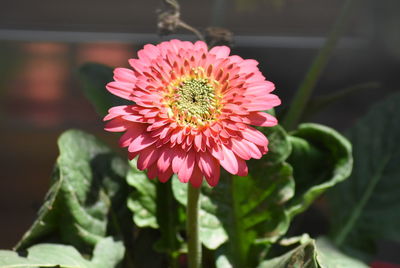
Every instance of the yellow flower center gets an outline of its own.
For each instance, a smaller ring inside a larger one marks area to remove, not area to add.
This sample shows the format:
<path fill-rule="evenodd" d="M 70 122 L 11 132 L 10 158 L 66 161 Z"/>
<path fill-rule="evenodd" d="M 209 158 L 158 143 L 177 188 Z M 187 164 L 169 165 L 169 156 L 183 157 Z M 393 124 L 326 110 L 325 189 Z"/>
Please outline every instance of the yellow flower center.
<path fill-rule="evenodd" d="M 217 93 L 216 88 L 218 83 L 216 81 L 205 78 L 191 75 L 193 76 L 183 77 L 171 83 L 169 93 L 167 98 L 168 112 L 170 117 L 175 119 L 179 123 L 183 125 L 202 126 L 207 124 L 216 120 L 218 115 L 220 112 L 220 98 Z"/>

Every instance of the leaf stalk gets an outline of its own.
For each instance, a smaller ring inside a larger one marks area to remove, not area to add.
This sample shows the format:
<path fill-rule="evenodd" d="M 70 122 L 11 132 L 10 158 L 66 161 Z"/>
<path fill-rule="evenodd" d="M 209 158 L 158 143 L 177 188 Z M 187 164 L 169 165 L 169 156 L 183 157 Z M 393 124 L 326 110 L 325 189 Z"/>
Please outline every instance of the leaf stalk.
<path fill-rule="evenodd" d="M 332 54 L 337 43 L 345 30 L 349 18 L 358 0 L 347 0 L 344 5 L 338 18 L 329 34 L 327 39 L 323 46 L 319 51 L 295 94 L 288 111 L 281 124 L 287 129 L 290 130 L 294 129 L 299 122 L 308 103 L 314 89 Z"/>

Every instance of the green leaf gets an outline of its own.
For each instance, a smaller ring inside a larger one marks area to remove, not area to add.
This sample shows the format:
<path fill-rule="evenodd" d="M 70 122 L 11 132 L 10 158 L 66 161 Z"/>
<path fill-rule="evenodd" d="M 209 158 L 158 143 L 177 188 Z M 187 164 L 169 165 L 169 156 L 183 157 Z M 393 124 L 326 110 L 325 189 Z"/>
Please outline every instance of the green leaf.
<path fill-rule="evenodd" d="M 292 152 L 287 161 L 291 164 L 296 184 L 295 195 L 288 208 L 289 215 L 292 217 L 306 210 L 314 200 L 326 190 L 347 178 L 351 174 L 353 159 L 352 160 L 351 144 L 343 136 L 331 128 L 317 124 L 308 123 L 306 124 L 301 124 L 297 130 L 293 132 L 289 138 L 292 145 Z"/>
<path fill-rule="evenodd" d="M 127 178 L 127 183 L 136 189 L 130 196 L 128 200 L 128 205 L 129 209 L 133 212 L 133 220 L 136 225 L 143 228 L 144 227 L 159 228 L 156 215 L 157 211 L 156 195 L 157 195 L 156 185 L 156 181 L 148 179 L 146 174 L 142 171 L 138 170 L 136 166 L 136 160 L 132 160 L 130 163 L 131 167 L 128 173 Z"/>
<path fill-rule="evenodd" d="M 313 240 L 301 245 L 285 254 L 281 256 L 268 260 L 264 261 L 259 264 L 258 268 L 282 268 L 291 267 L 314 268 L 319 268 L 316 259 L 315 244 Z"/>
<path fill-rule="evenodd" d="M 104 117 L 107 113 L 108 109 L 114 106 L 123 105 L 127 102 L 120 98 L 115 96 L 107 91 L 105 85 L 113 80 L 113 69 L 108 66 L 96 63 L 86 63 L 79 68 L 78 72 L 82 87 L 86 96 L 92 104 L 97 112 L 97 113 Z"/>
<path fill-rule="evenodd" d="M 329 192 L 328 199 L 333 210 L 331 224 L 334 228 L 332 237 L 337 245 L 344 246 L 370 253 L 374 252 L 374 240 L 383 239 L 394 241 L 400 241 L 400 179 L 400 145 L 399 141 L 400 133 L 400 123 L 398 115 L 400 111 L 400 94 L 396 94 L 377 104 L 352 128 L 348 132 L 348 136 L 353 145 L 354 167 L 351 177 L 343 183 Z"/>
<path fill-rule="evenodd" d="M 262 132 L 267 137 L 269 141 L 268 148 L 268 153 L 264 156 L 262 160 L 258 161 L 259 162 L 267 161 L 272 164 L 277 163 L 281 163 L 285 161 L 289 156 L 292 150 L 292 145 L 290 142 L 289 137 L 284 129 L 280 125 L 276 125 L 278 126 L 265 128 L 266 127 L 259 127 L 258 130 Z"/>
<path fill-rule="evenodd" d="M 122 236 L 125 228 L 123 218 L 129 215 L 125 205 L 127 193 L 127 189 L 124 178 L 127 170 L 126 162 L 117 156 L 105 145 L 99 141 L 93 136 L 77 130 L 69 130 L 62 135 L 58 141 L 60 153 L 54 173 L 52 185 L 45 202 L 39 212 L 38 218 L 16 247 L 22 249 L 39 241 L 53 240 L 69 243 L 79 248 L 96 245 L 104 236 L 113 235 Z"/>
<path fill-rule="evenodd" d="M 127 181 L 129 185 L 136 189 L 130 196 L 128 200 L 128 206 L 133 213 L 133 220 L 137 226 L 144 228 L 148 227 L 161 230 L 161 237 L 154 246 L 158 251 L 168 253 L 173 262 L 180 252 L 181 252 L 183 241 L 179 235 L 179 231 L 183 230 L 183 219 L 179 216 L 181 213 L 179 206 L 173 197 L 170 182 L 165 183 L 161 183 L 157 180 L 150 180 L 143 171 L 138 170 L 136 166 L 136 160 L 130 161 L 131 167 L 127 177 Z"/>
<path fill-rule="evenodd" d="M 38 215 L 35 221 L 27 232 L 23 236 L 16 246 L 15 249 L 24 249 L 38 241 L 44 238 L 51 236 L 51 234 L 57 232 L 58 220 L 60 216 L 61 209 L 60 200 L 60 190 L 62 183 L 60 179 L 58 166 L 56 166 L 53 172 L 52 179 L 52 184 L 46 195 L 44 204 L 41 207 L 38 212 Z"/>
<path fill-rule="evenodd" d="M 322 268 L 341 268 L 345 267 L 358 268 L 368 268 L 369 266 L 358 260 L 346 255 L 340 251 L 327 239 L 322 237 L 317 239 L 315 243 L 316 250 L 317 256 L 317 260 Z"/>
<path fill-rule="evenodd" d="M 111 237 L 103 239 L 95 246 L 92 259 L 93 267 L 98 268 L 105 268 L 116 267 L 120 263 L 124 256 L 125 249 L 123 243 L 114 241 Z"/>
<path fill-rule="evenodd" d="M 35 245 L 29 248 L 24 252 L 18 253 L 14 251 L 0 250 L 0 268 L 13 268 L 19 267 L 24 268 L 45 267 L 86 268 L 108 268 L 117 267 L 122 260 L 124 255 L 124 247 L 122 242 L 117 242 L 110 238 L 104 238 L 96 244 L 91 262 L 85 258 L 73 247 L 65 245 L 55 244 L 41 244 Z"/>
<path fill-rule="evenodd" d="M 200 198 L 201 205 L 200 216 L 200 239 L 205 246 L 210 249 L 217 249 L 219 267 L 230 267 L 223 264 L 229 263 L 232 267 L 244 267 L 253 266 L 260 254 L 259 245 L 265 249 L 267 245 L 277 240 L 288 229 L 289 218 L 285 210 L 285 204 L 293 195 L 294 184 L 290 165 L 281 161 L 290 153 L 290 147 L 287 143 L 286 133 L 280 128 L 274 128 L 277 133 L 271 132 L 269 136 L 271 155 L 270 160 L 267 155 L 263 160 L 249 162 L 250 173 L 249 177 L 232 177 L 226 173 L 222 173 L 220 181 L 216 187 L 212 188 L 204 184 Z M 176 198 L 181 204 L 186 205 L 187 193 L 187 186 L 174 179 L 173 184 L 173 191 Z"/>
<path fill-rule="evenodd" d="M 345 267 L 358 268 L 367 268 L 368 266 L 359 261 L 348 256 L 342 253 L 337 249 L 327 240 L 323 238 L 320 238 L 316 240 L 310 240 L 285 254 L 281 256 L 261 262 L 258 268 L 282 268 L 291 267 L 314 268 L 341 268 Z"/>

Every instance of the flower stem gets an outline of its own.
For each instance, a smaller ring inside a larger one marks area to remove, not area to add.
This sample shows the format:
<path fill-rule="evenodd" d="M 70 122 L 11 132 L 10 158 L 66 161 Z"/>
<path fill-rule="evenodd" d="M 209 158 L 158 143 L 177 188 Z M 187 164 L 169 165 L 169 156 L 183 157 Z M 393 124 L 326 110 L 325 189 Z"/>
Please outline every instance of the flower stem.
<path fill-rule="evenodd" d="M 342 246 L 352 229 L 362 215 L 363 210 L 369 201 L 377 185 L 382 177 L 386 167 L 392 155 L 388 154 L 385 158 L 382 159 L 374 175 L 370 179 L 365 190 L 362 194 L 361 197 L 355 207 L 351 211 L 351 213 L 347 220 L 343 225 L 343 226 L 333 239 L 333 240 L 338 247 Z"/>
<path fill-rule="evenodd" d="M 187 227 L 188 249 L 188 268 L 201 268 L 202 256 L 201 247 L 201 243 L 199 237 L 199 227 L 198 223 L 199 217 L 199 210 L 200 204 L 199 200 L 200 194 L 200 188 L 195 188 L 188 182 L 188 191 L 187 214 Z"/>
<path fill-rule="evenodd" d="M 344 5 L 339 16 L 322 48 L 321 48 L 300 85 L 295 95 L 288 111 L 284 119 L 282 124 L 286 129 L 290 130 L 296 127 L 302 115 L 312 93 L 322 73 L 326 66 L 339 39 L 343 33 L 348 20 L 358 0 L 347 0 Z"/>

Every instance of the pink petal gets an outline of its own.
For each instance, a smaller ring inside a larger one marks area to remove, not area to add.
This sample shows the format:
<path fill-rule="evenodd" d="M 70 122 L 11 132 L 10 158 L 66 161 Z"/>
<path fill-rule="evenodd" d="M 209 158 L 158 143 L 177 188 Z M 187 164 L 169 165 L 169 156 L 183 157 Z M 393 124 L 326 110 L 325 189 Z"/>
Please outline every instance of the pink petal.
<path fill-rule="evenodd" d="M 122 119 L 133 122 L 143 122 L 144 120 L 143 115 L 139 115 L 129 114 L 131 115 L 126 115 L 122 116 Z"/>
<path fill-rule="evenodd" d="M 228 132 L 224 129 L 222 129 L 219 133 L 220 137 L 227 139 L 231 137 L 230 136 Z"/>
<path fill-rule="evenodd" d="M 268 110 L 272 108 L 281 104 L 281 102 L 279 98 L 275 95 L 271 94 L 268 94 L 268 99 L 261 101 L 256 100 L 245 104 L 245 108 L 249 111 L 255 111 Z"/>
<path fill-rule="evenodd" d="M 220 161 L 221 166 L 227 171 L 232 174 L 237 174 L 238 170 L 238 160 L 234 153 L 223 145 L 221 145 L 222 150 L 224 155 L 224 159 Z"/>
<path fill-rule="evenodd" d="M 158 134 L 166 127 L 162 128 L 160 128 L 166 125 L 169 121 L 170 120 L 164 119 L 159 119 L 154 123 L 148 126 L 147 131 L 153 131 L 153 134 L 151 135 L 156 136 L 156 134 L 154 132 L 157 132 Z"/>
<path fill-rule="evenodd" d="M 135 153 L 128 152 L 128 158 L 129 160 L 133 160 L 139 153 L 140 152 L 133 152 Z"/>
<path fill-rule="evenodd" d="M 257 67 L 259 63 L 257 63 L 259 62 L 253 59 L 246 59 L 244 60 L 238 65 L 242 68 L 247 68 L 251 67 L 252 68 Z M 256 71 L 258 71 L 258 68 L 256 68 Z"/>
<path fill-rule="evenodd" d="M 242 139 L 231 139 L 232 144 L 231 147 L 232 150 L 235 154 L 243 159 L 247 160 L 251 159 L 251 153 L 249 152 L 249 148 L 246 144 L 242 142 L 244 140 Z"/>
<path fill-rule="evenodd" d="M 278 122 L 276 118 L 269 114 L 264 112 L 252 112 L 246 117 L 250 120 L 250 124 L 253 125 L 259 126 L 270 127 L 277 125 Z"/>
<path fill-rule="evenodd" d="M 195 165 L 192 176 L 190 180 L 191 185 L 196 188 L 199 188 L 202 184 L 203 179 L 203 175 L 198 166 L 196 165 Z"/>
<path fill-rule="evenodd" d="M 119 117 L 117 118 L 115 118 L 108 122 L 106 124 L 104 129 L 107 131 L 114 132 L 119 132 L 126 131 L 128 128 L 129 124 L 124 120 Z"/>
<path fill-rule="evenodd" d="M 259 82 L 255 83 L 248 84 L 246 85 L 247 87 L 245 94 L 246 95 L 251 95 L 249 94 L 255 95 L 266 94 L 271 92 L 275 89 L 275 85 L 271 82 L 266 80 L 266 81 Z"/>
<path fill-rule="evenodd" d="M 143 132 L 145 128 L 145 124 L 132 124 L 124 134 L 120 137 L 119 142 L 120 147 L 126 147 L 130 145 L 130 144 L 133 140 L 134 139 Z"/>
<path fill-rule="evenodd" d="M 157 165 L 155 164 L 151 165 L 147 170 L 147 175 L 149 179 L 153 179 L 157 177 L 158 176 L 158 172 Z"/>
<path fill-rule="evenodd" d="M 216 171 L 218 164 L 217 160 L 209 153 L 207 152 L 199 152 L 197 155 L 198 160 L 198 164 L 201 170 L 206 176 L 211 177 L 214 171 L 215 172 Z"/>
<path fill-rule="evenodd" d="M 217 56 L 217 58 L 225 58 L 229 56 L 230 52 L 230 51 L 229 47 L 225 46 L 215 46 L 208 52 L 211 54 L 213 54 Z"/>
<path fill-rule="evenodd" d="M 157 163 L 158 170 L 162 173 L 167 171 L 171 164 L 172 159 L 174 154 L 174 150 L 169 148 L 166 146 L 164 146 L 163 149 L 158 149 L 162 152 L 161 153 L 159 156 Z"/>
<path fill-rule="evenodd" d="M 264 146 L 268 144 L 268 141 L 266 137 L 259 131 L 249 126 L 241 132 L 241 135 L 247 140 L 255 144 L 262 146 Z"/>
<path fill-rule="evenodd" d="M 215 187 L 218 184 L 220 176 L 220 165 L 217 161 L 213 171 L 211 175 L 212 176 L 205 176 L 206 179 L 208 183 L 211 187 Z"/>
<path fill-rule="evenodd" d="M 166 171 L 162 172 L 158 171 L 158 178 L 160 182 L 164 183 L 168 181 L 172 175 L 173 173 L 171 167 L 169 167 Z"/>
<path fill-rule="evenodd" d="M 195 145 L 196 151 L 200 151 L 200 150 L 204 152 L 206 147 L 205 146 L 205 139 L 202 134 L 197 134 L 194 139 L 194 143 Z"/>
<path fill-rule="evenodd" d="M 128 151 L 131 152 L 135 152 L 140 151 L 156 142 L 157 140 L 157 139 L 150 136 L 149 133 L 145 132 L 146 133 L 142 133 L 135 138 L 131 143 L 128 148 Z"/>
<path fill-rule="evenodd" d="M 237 175 L 240 176 L 247 176 L 248 174 L 248 168 L 245 161 L 243 159 L 239 158 L 237 158 L 238 162 L 238 170 Z"/>
<path fill-rule="evenodd" d="M 142 75 L 144 72 L 148 70 L 148 68 L 147 64 L 139 59 L 129 59 L 129 63 L 132 67 L 137 73 L 136 74 Z"/>
<path fill-rule="evenodd" d="M 122 82 L 118 82 L 114 81 L 107 84 L 106 87 L 108 91 L 117 96 L 125 99 L 130 100 L 130 97 L 133 92 L 134 84 L 130 83 Z"/>
<path fill-rule="evenodd" d="M 169 41 L 170 47 L 173 51 L 174 52 L 176 53 L 174 54 L 178 54 L 179 50 L 181 46 L 182 41 L 175 39 L 173 39 Z"/>
<path fill-rule="evenodd" d="M 143 170 L 154 164 L 155 162 L 158 158 L 160 151 L 156 149 L 154 145 L 152 145 L 141 151 L 139 157 L 137 161 L 137 166 L 139 170 Z"/>
<path fill-rule="evenodd" d="M 244 139 L 240 141 L 249 148 L 249 152 L 252 158 L 256 159 L 260 159 L 262 157 L 263 153 L 261 152 L 259 147 L 253 143 Z"/>
<path fill-rule="evenodd" d="M 212 153 L 212 156 L 219 160 L 223 160 L 225 156 L 224 157 L 224 153 L 220 146 L 217 144 L 213 144 L 210 148 L 210 150 L 209 148 L 211 155 Z"/>
<path fill-rule="evenodd" d="M 132 106 L 124 105 L 122 106 L 117 106 L 113 107 L 108 110 L 108 115 L 105 116 L 103 120 L 106 121 L 110 120 L 116 117 L 123 115 L 128 115 L 132 113 L 129 110 L 129 108 Z"/>
<path fill-rule="evenodd" d="M 194 140 L 195 136 L 191 135 L 187 135 L 186 138 L 186 143 L 188 146 L 192 145 Z"/>
<path fill-rule="evenodd" d="M 195 155 L 194 151 L 189 151 L 186 155 L 185 159 L 183 160 L 183 164 L 180 169 L 178 173 L 178 177 L 181 182 L 186 183 L 189 181 L 192 175 L 195 163 Z"/>
<path fill-rule="evenodd" d="M 115 81 L 130 83 L 132 83 L 136 82 L 137 79 L 132 70 L 125 68 L 116 68 L 114 71 L 114 77 L 113 77 Z"/>
<path fill-rule="evenodd" d="M 182 149 L 176 148 L 178 149 L 175 149 L 172 161 L 172 169 L 174 173 L 178 173 L 183 164 L 184 159 L 185 161 L 186 153 Z"/>
<path fill-rule="evenodd" d="M 143 60 L 150 63 L 151 60 L 157 58 L 159 55 L 159 49 L 155 46 L 151 44 L 147 44 L 142 48 L 144 49 L 139 50 L 137 54 L 138 54 L 139 59 Z"/>
<path fill-rule="evenodd" d="M 202 41 L 197 41 L 196 43 L 195 41 L 194 48 L 196 50 L 200 50 L 202 52 L 206 52 L 208 49 L 206 43 Z"/>

